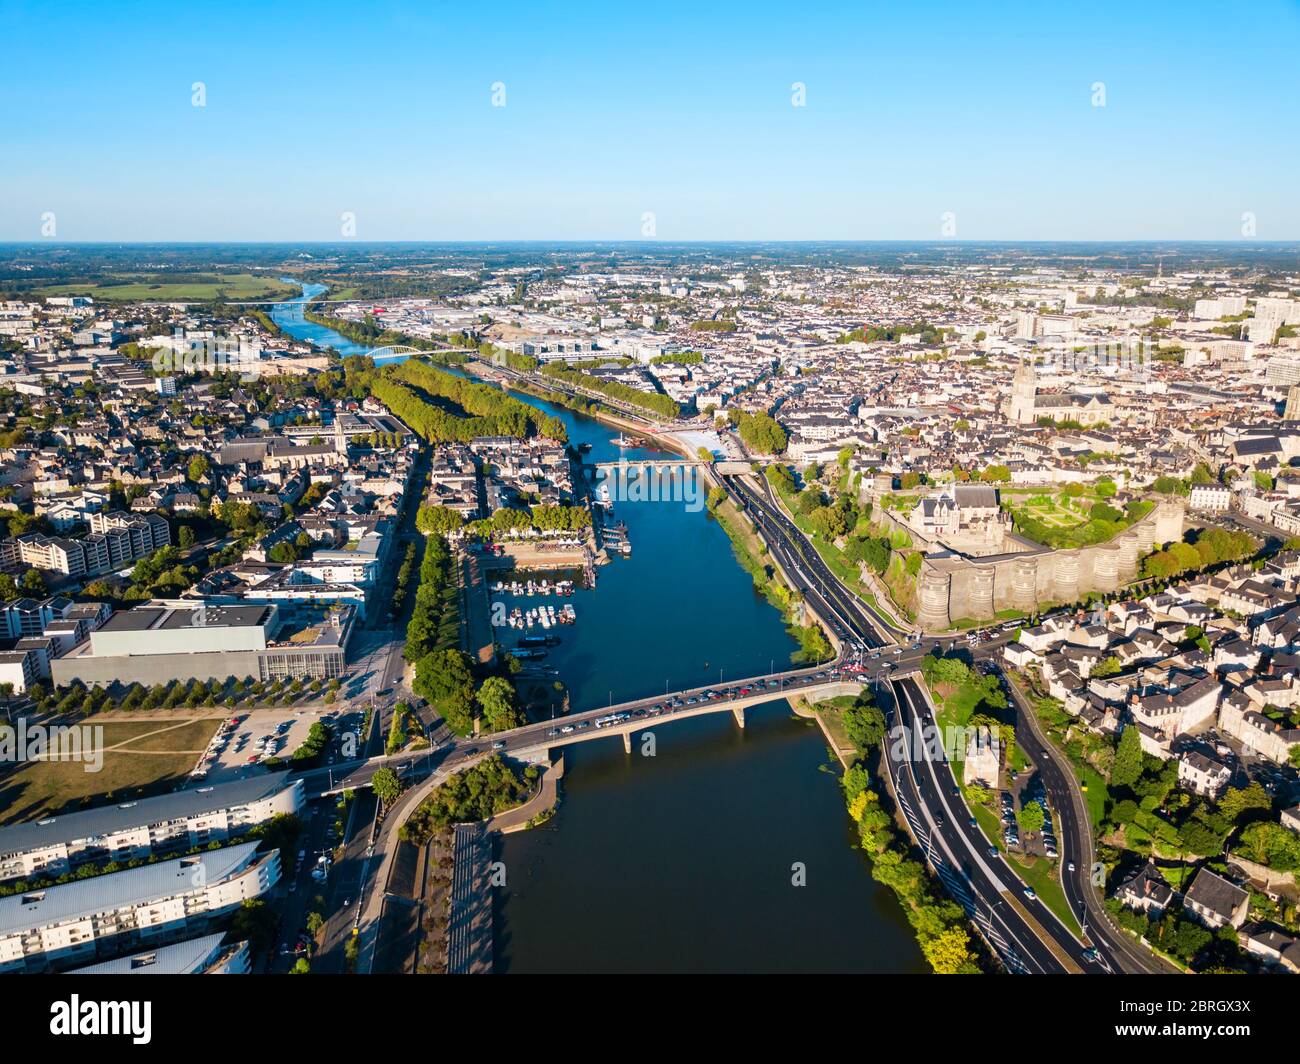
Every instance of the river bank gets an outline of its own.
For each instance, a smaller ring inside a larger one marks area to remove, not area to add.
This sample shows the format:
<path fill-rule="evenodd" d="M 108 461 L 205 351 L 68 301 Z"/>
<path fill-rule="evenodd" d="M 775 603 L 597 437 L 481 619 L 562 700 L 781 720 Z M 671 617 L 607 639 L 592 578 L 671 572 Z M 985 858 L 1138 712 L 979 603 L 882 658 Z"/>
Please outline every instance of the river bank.
<path fill-rule="evenodd" d="M 839 771 L 816 724 L 795 717 L 782 699 L 751 709 L 742 731 L 727 714 L 683 720 L 654 729 L 653 753 L 624 754 L 620 741 L 582 743 L 566 751 L 563 800 L 544 824 L 494 840 L 506 882 L 495 888 L 494 951 L 497 971 L 848 971 L 921 972 L 927 967 L 893 894 L 873 879 L 844 817 Z M 729 537 L 718 522 L 678 501 L 615 501 L 636 550 L 602 568 L 596 588 L 578 589 L 571 600 L 580 618 L 547 657 L 579 709 L 775 671 L 798 649 L 782 617 L 736 560 Z M 673 458 L 686 445 L 661 437 L 657 446 L 619 448 L 614 435 L 630 431 L 649 440 L 652 429 L 617 415 L 588 416 L 537 398 L 520 398 L 563 420 L 571 443 L 593 463 Z M 276 315 L 282 328 L 293 318 L 323 346 L 352 345 L 291 313 Z"/>

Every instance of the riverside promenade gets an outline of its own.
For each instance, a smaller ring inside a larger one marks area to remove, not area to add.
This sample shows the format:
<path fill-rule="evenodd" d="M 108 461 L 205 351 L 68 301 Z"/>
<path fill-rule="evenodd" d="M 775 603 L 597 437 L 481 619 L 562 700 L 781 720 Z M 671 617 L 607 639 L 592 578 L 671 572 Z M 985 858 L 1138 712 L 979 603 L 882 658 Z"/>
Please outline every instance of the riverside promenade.
<path fill-rule="evenodd" d="M 494 930 L 491 838 L 484 823 L 454 825 L 453 867 L 451 888 L 447 974 L 491 974 L 493 967 L 493 936 Z"/>

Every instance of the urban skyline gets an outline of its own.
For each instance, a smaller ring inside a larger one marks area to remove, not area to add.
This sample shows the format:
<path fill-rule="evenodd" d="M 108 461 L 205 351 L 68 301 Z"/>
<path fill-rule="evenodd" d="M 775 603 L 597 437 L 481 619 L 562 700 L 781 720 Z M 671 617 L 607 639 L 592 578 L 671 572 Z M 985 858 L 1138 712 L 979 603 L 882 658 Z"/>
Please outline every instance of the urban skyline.
<path fill-rule="evenodd" d="M 131 4 L 116 10 L 2 0 L 0 223 L 0 962 L 19 1032 L 190 1048 L 214 1018 L 238 1039 L 268 978 L 297 1047 L 347 1053 L 475 1015 L 484 980 L 426 983 L 364 976 L 857 975 L 882 1026 L 932 1049 L 1194 1039 L 1203 1053 L 1290 1036 L 1290 976 L 1300 976 L 1300 220 L 1296 4 L 956 4 L 541 5 Z M 929 976 L 964 975 L 956 1010 L 938 1003 Z"/>

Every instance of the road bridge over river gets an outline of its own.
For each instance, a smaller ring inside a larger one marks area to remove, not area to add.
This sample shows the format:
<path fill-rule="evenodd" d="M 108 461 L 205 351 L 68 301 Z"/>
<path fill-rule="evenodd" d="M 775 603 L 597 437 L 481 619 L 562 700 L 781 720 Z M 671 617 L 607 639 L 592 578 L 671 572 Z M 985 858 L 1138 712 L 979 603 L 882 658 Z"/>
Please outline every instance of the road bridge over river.
<path fill-rule="evenodd" d="M 633 733 L 689 717 L 729 712 L 743 728 L 747 708 L 785 698 L 799 697 L 814 702 L 841 695 L 856 695 L 868 682 L 883 681 L 907 666 L 897 664 L 898 658 L 887 658 L 866 661 L 861 665 L 837 661 L 821 666 L 780 672 L 585 710 L 482 737 L 465 737 L 435 749 L 375 757 L 302 773 L 308 795 L 334 794 L 369 786 L 376 770 L 389 766 L 407 781 L 447 775 L 493 754 L 507 754 L 529 760 L 543 760 L 550 749 L 617 735 L 629 750 Z M 907 664 L 913 666 L 920 649 L 909 649 Z"/>

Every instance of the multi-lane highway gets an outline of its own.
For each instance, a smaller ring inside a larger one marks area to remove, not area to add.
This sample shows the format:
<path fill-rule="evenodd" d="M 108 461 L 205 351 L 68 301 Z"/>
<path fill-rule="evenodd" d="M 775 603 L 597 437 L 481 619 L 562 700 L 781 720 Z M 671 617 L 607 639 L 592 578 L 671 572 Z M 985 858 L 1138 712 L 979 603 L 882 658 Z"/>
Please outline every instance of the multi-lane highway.
<path fill-rule="evenodd" d="M 886 743 L 886 754 L 896 794 L 915 837 L 947 889 L 960 902 L 1013 973 L 1104 972 L 1104 963 L 1087 952 L 1038 897 L 1033 897 L 975 822 L 959 791 L 949 764 L 923 741 L 906 744 Z M 934 723 L 931 711 L 916 680 L 909 677 L 892 684 L 891 723 L 917 735 Z M 897 757 L 902 746 L 908 756 Z"/>
<path fill-rule="evenodd" d="M 964 906 L 1012 971 L 1132 971 L 1133 961 L 1104 934 L 1091 937 L 1095 952 L 1077 940 L 1039 899 L 1027 896 L 1023 885 L 1002 858 L 991 855 L 988 841 L 972 820 L 947 763 L 938 764 L 927 754 L 927 744 L 919 743 L 920 758 L 895 759 L 890 750 L 885 760 L 894 790 L 910 827 L 948 889 Z M 884 619 L 844 587 L 791 520 L 779 508 L 765 484 L 762 492 L 741 477 L 728 478 L 728 487 L 755 522 L 785 574 L 838 635 L 873 648 L 886 642 Z M 1049 791 L 1049 801 L 1058 809 L 1064 861 L 1084 870 L 1085 828 L 1063 793 Z M 918 716 L 929 716 L 925 700 L 914 680 L 891 683 L 891 724 L 916 727 Z M 906 666 L 941 640 L 919 639 L 894 659 Z M 982 647 L 981 658 L 1006 640 L 1005 635 Z M 1085 902 L 1077 892 L 1070 900 L 1078 912 Z M 1039 748 L 1040 764 L 1057 767 Z"/>
<path fill-rule="evenodd" d="M 1053 748 L 1040 731 L 1033 709 L 1015 683 L 1006 682 L 1005 686 L 1017 713 L 1016 742 L 1037 767 L 1051 807 L 1055 813 L 1061 842 L 1062 882 L 1067 902 L 1104 958 L 1115 963 L 1118 971 L 1128 973 L 1175 972 L 1174 968 L 1140 947 L 1126 934 L 1113 926 L 1092 879 L 1094 856 L 1092 835 L 1083 798 L 1062 755 Z"/>
<path fill-rule="evenodd" d="M 856 631 L 856 640 L 869 647 L 884 646 L 899 631 L 891 622 L 872 609 L 838 580 L 809 541 L 777 505 L 765 480 L 760 491 L 742 477 L 726 477 L 726 483 L 733 496 L 757 527 L 783 572 L 822 620 L 831 626 L 837 638 L 843 641 L 851 630 Z"/>

